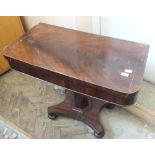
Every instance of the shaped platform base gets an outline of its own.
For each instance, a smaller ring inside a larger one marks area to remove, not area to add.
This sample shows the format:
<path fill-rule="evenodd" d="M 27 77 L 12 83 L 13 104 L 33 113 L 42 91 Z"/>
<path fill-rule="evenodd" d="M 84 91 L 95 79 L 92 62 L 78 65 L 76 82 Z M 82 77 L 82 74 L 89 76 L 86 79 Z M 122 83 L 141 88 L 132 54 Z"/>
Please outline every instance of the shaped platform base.
<path fill-rule="evenodd" d="M 74 98 L 71 99 L 71 98 L 66 99 L 65 101 L 57 105 L 49 107 L 48 110 L 48 115 L 49 119 L 56 119 L 59 115 L 72 118 L 78 120 L 79 120 L 85 123 L 89 126 L 94 130 L 94 135 L 99 138 L 102 138 L 104 135 L 104 129 L 101 124 L 99 119 L 99 115 L 100 111 L 103 107 L 106 107 L 111 109 L 114 108 L 115 105 L 108 104 L 105 102 L 94 102 L 87 97 L 83 95 L 75 93 L 74 94 Z"/>

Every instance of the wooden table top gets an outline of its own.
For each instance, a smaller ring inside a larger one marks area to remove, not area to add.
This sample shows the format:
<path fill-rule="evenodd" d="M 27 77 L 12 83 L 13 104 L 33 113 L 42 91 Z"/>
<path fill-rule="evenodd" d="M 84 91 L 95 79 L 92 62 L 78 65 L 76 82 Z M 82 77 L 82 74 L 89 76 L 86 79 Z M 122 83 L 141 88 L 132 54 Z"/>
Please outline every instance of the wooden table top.
<path fill-rule="evenodd" d="M 145 44 L 137 43 L 129 41 L 82 32 L 46 24 L 40 23 L 23 36 L 6 48 L 4 54 L 11 64 L 12 68 L 36 77 L 65 87 L 74 91 L 102 99 L 118 104 L 132 104 L 135 99 L 127 99 L 132 97 L 134 98 L 139 90 L 142 81 L 149 47 Z"/>

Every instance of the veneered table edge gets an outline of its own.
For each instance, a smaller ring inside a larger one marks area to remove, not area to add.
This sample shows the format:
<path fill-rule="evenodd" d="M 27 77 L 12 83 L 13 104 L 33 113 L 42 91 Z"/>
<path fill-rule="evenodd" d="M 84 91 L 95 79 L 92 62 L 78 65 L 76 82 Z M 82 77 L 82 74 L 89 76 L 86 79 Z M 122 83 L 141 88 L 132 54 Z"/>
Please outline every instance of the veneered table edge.
<path fill-rule="evenodd" d="M 53 83 L 66 88 L 84 95 L 88 96 L 109 102 L 110 103 L 121 105 L 129 105 L 134 104 L 135 100 L 136 100 L 137 94 L 139 91 L 139 90 L 133 93 L 126 93 L 120 92 L 99 86 L 75 79 L 72 77 L 67 76 L 48 70 L 45 69 L 19 60 L 17 60 L 6 55 L 4 55 L 5 57 L 9 62 L 12 68 L 16 70 L 29 75 L 43 80 L 49 82 Z M 41 73 L 43 72 L 44 74 Z"/>

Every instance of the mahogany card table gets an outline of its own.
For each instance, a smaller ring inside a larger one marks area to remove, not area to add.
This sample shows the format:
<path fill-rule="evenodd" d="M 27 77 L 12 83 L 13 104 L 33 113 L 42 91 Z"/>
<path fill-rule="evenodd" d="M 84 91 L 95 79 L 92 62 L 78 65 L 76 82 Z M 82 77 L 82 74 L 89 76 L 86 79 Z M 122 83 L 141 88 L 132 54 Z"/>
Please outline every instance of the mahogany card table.
<path fill-rule="evenodd" d="M 59 104 L 48 108 L 48 115 L 50 119 L 54 119 L 59 115 L 73 118 L 82 121 L 91 127 L 94 131 L 95 136 L 100 137 L 104 137 L 104 130 L 99 119 L 99 113 L 102 108 L 112 108 L 116 105 L 122 105 L 122 106 L 134 104 L 143 79 L 144 70 L 149 48 L 148 45 L 114 38 L 98 35 L 78 31 L 51 25 L 40 23 L 33 28 L 13 43 L 4 49 L 4 55 L 9 62 L 12 68 L 19 71 L 30 75 L 66 88 L 70 91 L 72 95 L 67 95 L 66 100 Z M 99 103 L 94 101 L 99 100 Z"/>

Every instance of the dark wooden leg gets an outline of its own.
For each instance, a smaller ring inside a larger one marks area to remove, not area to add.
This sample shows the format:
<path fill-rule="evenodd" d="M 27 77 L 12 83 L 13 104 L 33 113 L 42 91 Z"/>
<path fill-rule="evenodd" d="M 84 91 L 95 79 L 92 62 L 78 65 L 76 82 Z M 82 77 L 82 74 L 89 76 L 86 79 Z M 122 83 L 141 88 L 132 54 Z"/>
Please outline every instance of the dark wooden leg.
<path fill-rule="evenodd" d="M 83 95 L 76 93 L 74 93 L 74 100 L 68 99 L 67 99 L 63 102 L 57 105 L 49 107 L 48 110 L 48 115 L 50 119 L 54 119 L 59 115 L 68 117 L 73 118 L 77 120 L 79 120 L 85 123 L 89 126 L 94 130 L 94 135 L 99 138 L 100 138 L 104 136 L 104 130 L 100 122 L 99 118 L 99 114 L 100 110 L 104 107 L 105 103 L 94 103 L 94 104 L 90 102 L 89 101 L 87 97 Z"/>

